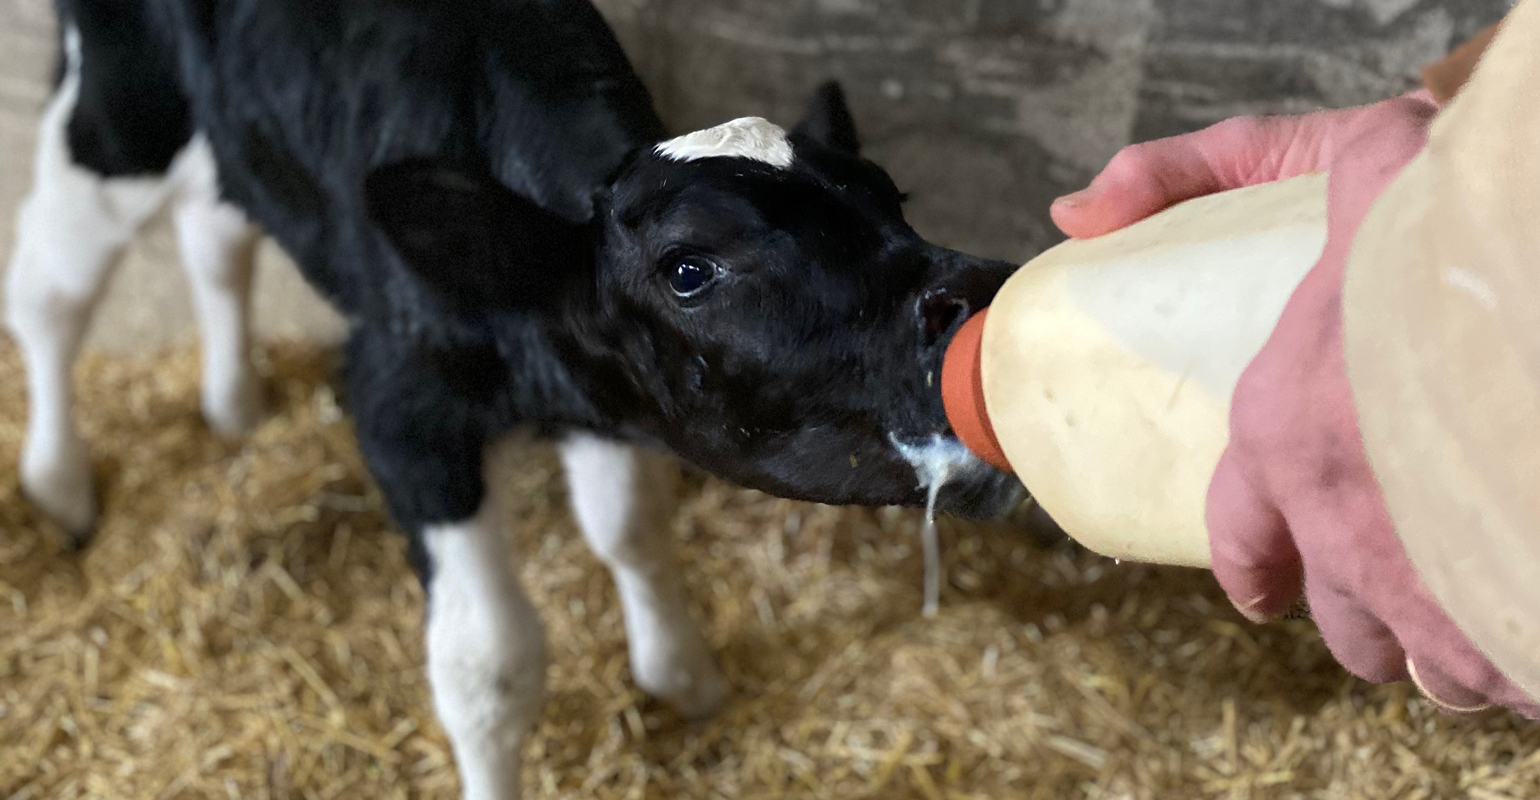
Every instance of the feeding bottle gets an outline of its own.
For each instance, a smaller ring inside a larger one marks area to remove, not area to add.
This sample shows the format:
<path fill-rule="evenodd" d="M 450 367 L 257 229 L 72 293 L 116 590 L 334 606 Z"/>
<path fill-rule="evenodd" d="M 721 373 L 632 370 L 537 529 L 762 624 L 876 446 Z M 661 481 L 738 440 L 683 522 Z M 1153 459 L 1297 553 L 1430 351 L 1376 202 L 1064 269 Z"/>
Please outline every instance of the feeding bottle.
<path fill-rule="evenodd" d="M 1067 534 L 1095 552 L 1122 559 L 1171 565 L 1208 566 L 1209 552 L 1204 516 L 1207 486 L 1228 439 L 1230 399 L 1239 376 L 1269 337 L 1294 289 L 1321 256 L 1326 236 L 1326 175 L 1315 174 L 1189 200 L 1116 232 L 1095 239 L 1065 241 L 1026 264 L 1005 283 L 989 308 L 966 321 L 949 346 L 943 367 L 942 390 L 948 418 L 963 444 L 997 467 L 1013 471 Z"/>

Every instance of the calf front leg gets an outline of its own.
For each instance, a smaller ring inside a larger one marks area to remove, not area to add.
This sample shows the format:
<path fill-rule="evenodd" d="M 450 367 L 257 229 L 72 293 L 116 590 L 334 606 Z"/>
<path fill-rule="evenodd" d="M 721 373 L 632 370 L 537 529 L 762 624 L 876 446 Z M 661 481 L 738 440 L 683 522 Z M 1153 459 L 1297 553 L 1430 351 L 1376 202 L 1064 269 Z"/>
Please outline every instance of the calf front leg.
<path fill-rule="evenodd" d="M 689 610 L 679 567 L 674 555 L 668 524 L 677 503 L 678 464 L 666 457 L 585 434 L 570 436 L 561 447 L 574 513 L 593 551 L 612 573 L 623 610 L 633 675 L 639 686 L 693 719 L 708 716 L 720 708 L 727 689 L 711 650 Z"/>
<path fill-rule="evenodd" d="M 437 714 L 449 737 L 459 771 L 464 800 L 510 800 L 519 796 L 522 740 L 538 718 L 544 701 L 546 661 L 542 626 L 535 609 L 524 594 L 513 571 L 501 507 L 494 486 L 478 512 L 467 520 L 425 526 L 421 534 L 429 565 L 427 634 L 427 672 Z"/>
<path fill-rule="evenodd" d="M 544 702 L 546 661 L 541 621 L 519 584 L 509 546 L 505 496 L 509 483 L 500 475 L 508 460 L 508 447 L 489 441 L 473 410 L 440 391 L 432 376 L 413 371 L 410 361 L 372 351 L 355 339 L 346 372 L 348 404 L 355 417 L 360 447 L 396 519 L 408 534 L 411 560 L 422 578 L 427 596 L 426 669 L 435 709 L 451 745 L 466 800 L 513 800 L 519 796 L 522 741 L 537 720 Z"/>

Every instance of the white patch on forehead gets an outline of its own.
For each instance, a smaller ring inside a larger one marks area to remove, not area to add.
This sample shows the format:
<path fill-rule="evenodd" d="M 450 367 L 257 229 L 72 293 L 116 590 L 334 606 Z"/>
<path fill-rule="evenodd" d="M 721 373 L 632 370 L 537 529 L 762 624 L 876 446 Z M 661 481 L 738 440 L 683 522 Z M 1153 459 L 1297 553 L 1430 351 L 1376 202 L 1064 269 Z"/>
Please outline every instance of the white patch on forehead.
<path fill-rule="evenodd" d="M 793 151 L 784 129 L 762 118 L 756 117 L 744 117 L 710 128 L 687 134 L 659 144 L 654 150 L 658 155 L 677 161 L 688 161 L 716 157 L 740 157 L 758 161 L 783 169 L 789 167 L 793 161 Z"/>

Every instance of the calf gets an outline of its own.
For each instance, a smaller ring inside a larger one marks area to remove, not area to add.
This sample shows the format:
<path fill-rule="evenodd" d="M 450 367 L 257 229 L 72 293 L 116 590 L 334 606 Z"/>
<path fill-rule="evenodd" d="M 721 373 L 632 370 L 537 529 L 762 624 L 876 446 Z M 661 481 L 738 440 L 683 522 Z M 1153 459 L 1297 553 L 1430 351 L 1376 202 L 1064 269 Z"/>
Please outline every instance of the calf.
<path fill-rule="evenodd" d="M 579 525 L 618 583 L 637 684 L 692 716 L 710 713 L 724 698 L 724 682 L 686 607 L 663 522 L 672 509 L 674 465 L 659 450 L 774 495 L 832 503 L 917 504 L 924 498 L 905 452 L 953 445 L 933 382 L 945 343 L 966 312 L 987 302 L 1011 268 L 928 244 L 904 222 L 900 194 L 882 170 L 859 156 L 856 133 L 837 86 L 824 86 L 791 134 L 761 119 L 743 119 L 669 140 L 646 91 L 588 0 L 57 0 L 64 60 L 41 126 L 34 188 L 23 206 L 8 281 L 8 317 L 29 371 L 30 416 L 21 469 L 24 492 L 82 542 L 98 514 L 87 450 L 70 418 L 71 365 L 101 286 L 127 242 L 152 214 L 169 204 L 191 285 L 204 348 L 203 413 L 215 431 L 238 434 L 260 416 L 259 383 L 248 360 L 248 296 L 256 226 L 271 234 L 350 323 L 341 393 L 368 462 L 428 591 L 427 664 L 435 705 L 454 749 L 467 799 L 515 797 L 521 740 L 540 711 L 545 676 L 541 624 L 518 584 L 499 515 L 501 442 L 520 426 L 558 437 Z M 1011 479 L 972 462 L 943 494 L 943 506 L 987 514 L 1011 503 L 1020 489 Z"/>

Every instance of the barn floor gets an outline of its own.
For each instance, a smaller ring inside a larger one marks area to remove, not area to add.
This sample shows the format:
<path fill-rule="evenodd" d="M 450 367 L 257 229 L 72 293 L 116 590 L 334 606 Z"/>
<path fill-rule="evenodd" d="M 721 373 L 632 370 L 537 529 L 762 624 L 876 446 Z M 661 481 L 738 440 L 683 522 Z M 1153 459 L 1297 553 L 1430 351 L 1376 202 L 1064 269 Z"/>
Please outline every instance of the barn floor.
<path fill-rule="evenodd" d="M 573 530 L 552 454 L 535 446 L 518 488 L 525 581 L 547 621 L 553 695 L 526 757 L 532 798 L 1161 798 L 1540 798 L 1540 727 L 1497 714 L 1470 721 L 1436 717 L 1406 686 L 1366 687 L 1337 670 L 1307 622 L 1251 627 L 1231 611 L 1208 576 L 1121 564 L 1036 544 L 1013 528 L 942 523 L 949 582 L 938 619 L 921 620 L 917 513 L 811 507 L 694 479 L 675 523 L 688 580 L 737 695 L 719 719 L 691 726 L 640 696 L 628 681 L 619 610 L 609 581 Z M 421 674 L 422 599 L 325 385 L 326 355 L 310 344 L 265 349 L 276 413 L 244 443 L 217 442 L 200 425 L 192 351 L 146 354 L 186 337 L 191 318 L 164 224 L 132 250 L 93 329 L 92 346 L 120 353 L 84 364 L 82 407 L 107 497 L 101 533 L 85 552 L 69 553 L 17 493 L 15 463 L 24 415 L 21 372 L 9 340 L 0 335 L 0 800 L 242 798 L 272 800 L 455 798 L 455 779 Z M 1405 90 L 1420 65 L 1507 10 L 1507 0 L 1104 0 L 927 2 L 923 0 L 598 0 L 678 130 L 752 113 L 792 122 L 809 86 L 831 75 L 845 80 L 871 152 L 916 194 L 910 219 L 937 242 L 1020 261 L 1055 239 L 1044 212 L 1051 197 L 1082 184 L 1120 145 L 1242 113 L 1350 105 Z M 0 0 L 0 258 L 7 254 L 56 44 L 48 0 Z M 258 276 L 256 327 L 265 335 L 334 339 L 340 326 L 270 245 Z"/>
<path fill-rule="evenodd" d="M 1122 564 L 1035 543 L 1012 528 L 943 522 L 947 580 L 940 617 L 922 620 L 916 512 L 826 508 L 777 500 L 705 479 L 690 480 L 675 526 L 690 586 L 736 695 L 718 719 L 689 725 L 640 695 L 628 681 L 619 608 L 608 580 L 571 525 L 552 453 L 533 445 L 517 488 L 522 575 L 548 625 L 551 699 L 527 753 L 527 794 L 542 798 L 1477 798 L 1540 797 L 1540 728 L 1497 713 L 1469 721 L 1438 717 L 1405 686 L 1368 687 L 1343 675 L 1304 621 L 1255 628 L 1237 618 L 1205 574 Z M 224 798 L 454 798 L 456 781 L 421 675 L 422 596 L 384 519 L 327 383 L 328 357 L 311 345 L 268 346 L 261 353 L 276 412 L 248 441 L 223 444 L 205 431 L 197 415 L 196 357 L 185 349 L 157 358 L 90 357 L 83 368 L 84 419 L 105 487 L 105 518 L 93 545 L 72 554 L 18 495 L 14 468 L 23 417 L 22 375 L 13 348 L 0 342 L 0 799 L 13 800 Z"/>

